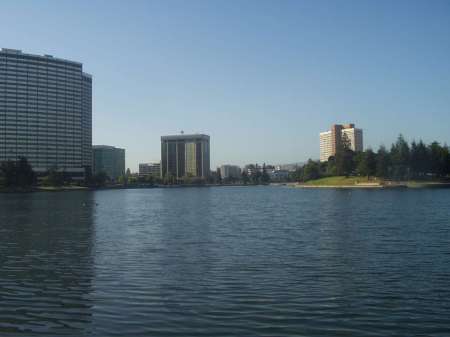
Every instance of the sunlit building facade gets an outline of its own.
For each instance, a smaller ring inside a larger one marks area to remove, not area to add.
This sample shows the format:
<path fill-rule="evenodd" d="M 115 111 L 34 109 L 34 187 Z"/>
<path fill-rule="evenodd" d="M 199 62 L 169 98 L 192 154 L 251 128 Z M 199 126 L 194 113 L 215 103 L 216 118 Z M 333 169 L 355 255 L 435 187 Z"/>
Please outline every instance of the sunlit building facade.
<path fill-rule="evenodd" d="M 342 125 L 338 124 L 334 124 L 329 131 L 321 132 L 320 135 L 320 162 L 326 162 L 331 156 L 335 156 L 339 148 L 343 146 L 344 142 L 346 142 L 351 150 L 358 152 L 363 151 L 363 133 L 362 129 L 355 128 L 355 124 L 346 124 Z"/>

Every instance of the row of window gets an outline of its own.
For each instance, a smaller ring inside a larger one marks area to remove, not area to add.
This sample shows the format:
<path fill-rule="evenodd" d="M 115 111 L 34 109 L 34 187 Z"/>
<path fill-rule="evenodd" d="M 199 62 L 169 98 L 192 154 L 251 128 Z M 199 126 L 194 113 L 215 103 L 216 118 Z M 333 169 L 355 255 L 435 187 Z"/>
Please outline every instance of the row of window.
<path fill-rule="evenodd" d="M 46 92 L 42 92 L 38 94 L 30 92 L 22 94 L 23 93 L 10 93 L 6 94 L 4 93 L 0 93 L 0 105 L 7 103 L 22 103 L 20 104 L 29 103 L 45 103 L 49 101 L 53 102 L 62 103 L 68 103 L 82 105 L 84 98 L 80 95 L 75 95 L 71 93 L 68 93 L 64 95 L 59 94 L 47 94 Z"/>
<path fill-rule="evenodd" d="M 19 70 L 29 69 L 48 70 L 62 72 L 80 72 L 82 71 L 82 67 L 62 67 L 55 64 L 42 64 L 18 62 L 6 62 L 2 62 L 1 55 L 0 58 L 0 68 L 13 68 Z"/>
<path fill-rule="evenodd" d="M 7 108 L 15 111 L 22 108 L 25 112 L 27 109 L 31 110 L 35 110 L 38 108 L 42 109 L 51 108 L 55 109 L 59 108 L 63 110 L 73 108 L 71 109 L 78 110 L 74 108 L 79 108 L 81 104 L 75 104 L 74 101 L 70 101 L 38 100 L 29 100 L 31 101 L 24 100 L 18 100 L 14 101 L 10 100 L 8 101 L 0 101 L 0 109 L 2 108 L 6 110 Z"/>
<path fill-rule="evenodd" d="M 6 123 L 14 124 L 20 122 L 26 123 L 36 122 L 36 124 L 47 125 L 62 124 L 60 123 L 77 126 L 81 124 L 81 117 L 79 114 L 75 115 L 67 114 L 62 114 L 62 113 L 58 115 L 54 114 L 19 114 L 9 113 L 4 115 L 0 115 L 0 121 L 4 121 Z"/>
<path fill-rule="evenodd" d="M 0 153 L 2 152 L 5 154 L 10 154 L 18 152 L 28 156 L 53 157 L 57 156 L 64 157 L 70 157 L 74 159 L 82 159 L 82 154 L 78 151 L 74 151 L 70 149 L 64 150 L 59 150 L 57 151 L 53 149 L 49 149 L 42 147 L 34 149 L 24 147 L 6 148 L 2 148 L 0 145 Z"/>
<path fill-rule="evenodd" d="M 0 126 L 0 133 L 10 133 L 14 131 L 16 133 L 26 134 L 34 132 L 42 132 L 47 134 L 68 133 L 72 133 L 79 134 L 82 132 L 82 128 L 79 126 L 66 125 L 62 124 L 58 125 L 48 125 L 35 123 L 33 124 L 8 124 Z"/>
<path fill-rule="evenodd" d="M 81 106 L 80 102 L 73 100 L 60 100 L 56 101 L 52 99 L 51 100 L 35 99 L 20 99 L 12 100 L 14 99 L 2 100 L 0 98 L 0 109 L 8 107 L 16 110 L 17 107 L 22 107 L 25 111 L 27 107 L 29 108 L 35 108 L 40 107 L 41 109 L 47 106 L 51 106 L 53 109 L 57 106 L 64 109 L 67 105 L 68 108 L 78 108 Z"/>
<path fill-rule="evenodd" d="M 51 90 L 54 91 L 64 91 L 68 90 L 77 92 L 81 90 L 82 84 L 72 82 L 56 81 L 3 81 L 0 84 L 0 90 L 4 91 L 29 90 L 34 91 L 38 90 L 43 91 Z"/>
<path fill-rule="evenodd" d="M 52 142 L 75 143 L 73 144 L 81 143 L 83 139 L 83 135 L 81 133 L 67 132 L 63 134 L 50 133 L 44 132 L 22 133 L 2 131 L 1 133 L 0 142 L 5 142 L 13 144 L 20 141 L 25 141 L 33 139 L 38 140 L 42 142 Z"/>
<path fill-rule="evenodd" d="M 51 149 L 48 149 L 48 151 L 42 151 L 42 149 L 39 151 L 36 150 L 34 151 L 24 148 L 16 147 L 18 148 L 12 149 L 10 151 L 6 150 L 5 149 L 4 153 L 15 153 L 17 152 L 22 153 L 28 157 L 40 157 L 44 158 L 57 157 L 70 157 L 73 159 L 80 159 L 82 158 L 81 154 L 77 154 L 76 152 L 72 151 L 51 151 Z"/>
<path fill-rule="evenodd" d="M 49 79 L 66 81 L 70 80 L 74 80 L 80 82 L 82 78 L 81 76 L 81 72 L 72 72 L 74 73 L 67 72 L 63 73 L 61 72 L 41 71 L 37 70 L 29 69 L 25 71 L 15 70 L 17 69 L 0 68 L 0 76 L 4 77 L 8 79 L 24 78 Z"/>
<path fill-rule="evenodd" d="M 82 97 L 82 93 L 80 91 L 68 89 L 66 90 L 32 90 L 28 88 L 20 90 L 15 89 L 3 90 L 0 91 L 0 99 L 5 100 L 5 99 L 14 100 L 19 98 L 24 99 L 41 99 L 45 100 L 47 96 L 57 100 L 59 97 L 67 99 L 78 100 Z"/>
<path fill-rule="evenodd" d="M 62 80 L 58 81 L 43 79 L 39 80 L 33 79 L 20 79 L 8 80 L 2 79 L 0 83 L 0 88 L 5 89 L 3 88 L 8 88 L 15 89 L 16 87 L 33 88 L 73 88 L 73 90 L 77 90 L 81 88 L 82 84 L 76 81 L 66 81 Z"/>
<path fill-rule="evenodd" d="M 19 78 L 46 78 L 53 79 L 70 80 L 81 81 L 83 77 L 81 71 L 75 72 L 61 72 L 45 70 L 29 69 L 22 69 L 2 68 L 0 65 L 0 73 L 1 77 L 12 79 Z"/>
<path fill-rule="evenodd" d="M 9 77 L 3 76 L 0 72 L 0 87 L 9 86 L 25 86 L 38 85 L 42 87 L 51 86 L 55 87 L 56 86 L 64 87 L 65 86 L 69 86 L 78 87 L 82 86 L 82 82 L 78 79 L 57 78 L 41 77 Z"/>

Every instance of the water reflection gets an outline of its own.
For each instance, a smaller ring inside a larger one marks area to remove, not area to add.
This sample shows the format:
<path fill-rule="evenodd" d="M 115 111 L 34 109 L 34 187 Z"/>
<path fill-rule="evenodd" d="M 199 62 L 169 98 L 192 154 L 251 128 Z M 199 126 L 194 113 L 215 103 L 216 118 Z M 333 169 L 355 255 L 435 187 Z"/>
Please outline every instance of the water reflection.
<path fill-rule="evenodd" d="M 92 218 L 94 203 L 91 193 L 65 193 L 5 194 L 0 195 L 0 335 L 11 333 L 24 336 L 45 335 L 71 335 L 78 336 L 89 335 L 92 314 L 90 297 L 93 272 L 92 264 L 93 230 Z"/>
<path fill-rule="evenodd" d="M 198 188 L 102 191 L 86 193 L 53 193 L 22 195 L 0 195 L 0 335 L 95 336 L 319 336 L 329 335 L 386 336 L 444 336 L 450 327 L 449 246 L 450 191 L 359 191 L 309 190 L 263 187 Z"/>

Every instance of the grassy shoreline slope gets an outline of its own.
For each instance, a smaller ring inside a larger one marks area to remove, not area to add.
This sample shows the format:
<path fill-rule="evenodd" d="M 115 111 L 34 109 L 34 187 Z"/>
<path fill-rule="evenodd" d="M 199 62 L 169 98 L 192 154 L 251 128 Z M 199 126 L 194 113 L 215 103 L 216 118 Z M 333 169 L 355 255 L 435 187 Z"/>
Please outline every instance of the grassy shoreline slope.
<path fill-rule="evenodd" d="M 450 182 L 432 181 L 413 181 L 415 180 L 397 182 L 387 181 L 375 178 L 359 177 L 355 177 L 335 176 L 333 177 L 328 177 L 297 184 L 296 187 L 303 188 L 407 188 L 428 188 L 445 187 L 450 188 Z"/>

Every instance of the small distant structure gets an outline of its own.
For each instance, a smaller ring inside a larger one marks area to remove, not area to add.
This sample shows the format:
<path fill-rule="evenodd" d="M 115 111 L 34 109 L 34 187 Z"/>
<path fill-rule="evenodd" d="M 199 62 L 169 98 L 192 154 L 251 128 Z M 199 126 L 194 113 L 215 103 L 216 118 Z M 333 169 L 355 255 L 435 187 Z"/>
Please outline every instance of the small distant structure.
<path fill-rule="evenodd" d="M 154 162 L 152 163 L 140 163 L 139 166 L 139 176 L 147 176 L 160 177 L 161 175 L 161 166 L 160 162 Z"/>

